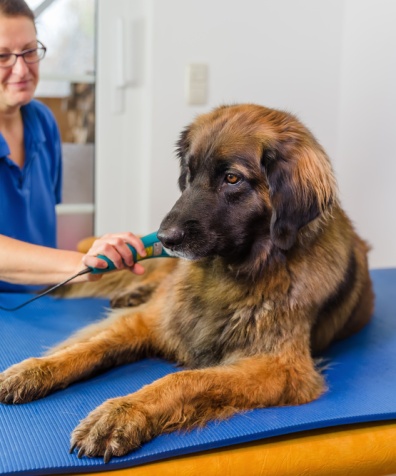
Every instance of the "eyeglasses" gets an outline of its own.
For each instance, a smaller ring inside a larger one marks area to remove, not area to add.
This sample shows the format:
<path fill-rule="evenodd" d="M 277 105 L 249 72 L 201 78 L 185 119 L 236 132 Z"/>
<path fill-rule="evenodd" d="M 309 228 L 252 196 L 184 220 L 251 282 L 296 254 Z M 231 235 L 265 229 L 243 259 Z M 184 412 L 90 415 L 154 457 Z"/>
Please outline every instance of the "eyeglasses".
<path fill-rule="evenodd" d="M 38 62 L 42 60 L 45 56 L 46 52 L 46 48 L 41 42 L 37 41 L 38 47 L 25 50 L 20 53 L 0 53 L 0 68 L 8 68 L 12 67 L 16 64 L 18 57 L 22 57 L 26 64 L 33 64 Z"/>

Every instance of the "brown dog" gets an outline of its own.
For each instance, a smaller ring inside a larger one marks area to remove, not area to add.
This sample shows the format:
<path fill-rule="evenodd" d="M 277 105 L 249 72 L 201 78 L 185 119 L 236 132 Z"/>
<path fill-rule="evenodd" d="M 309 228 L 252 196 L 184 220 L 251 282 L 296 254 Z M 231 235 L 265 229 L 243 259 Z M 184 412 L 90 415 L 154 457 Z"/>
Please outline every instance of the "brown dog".
<path fill-rule="evenodd" d="M 373 295 L 367 265 L 367 245 L 357 235 L 339 204 L 334 176 L 327 156 L 310 132 L 294 117 L 289 114 L 254 105 L 224 106 L 199 117 L 182 134 L 178 144 L 181 172 L 179 184 L 183 194 L 161 224 L 158 236 L 170 254 L 184 259 L 146 262 L 151 270 L 117 297 L 113 294 L 115 304 L 136 306 L 112 311 L 107 319 L 82 331 L 41 358 L 29 359 L 10 368 L 0 375 L 0 401 L 7 403 L 28 402 L 110 367 L 148 356 L 160 356 L 178 362 L 189 369 L 162 378 L 135 393 L 105 402 L 77 426 L 72 435 L 72 449 L 78 448 L 78 455 L 103 456 L 106 462 L 114 455 L 123 455 L 163 432 L 191 428 L 213 419 L 226 418 L 238 411 L 276 405 L 296 405 L 314 400 L 326 390 L 323 377 L 315 367 L 312 355 L 324 349 L 335 339 L 346 337 L 361 328 L 370 318 L 373 307 Z M 115 273 L 98 285 L 120 280 L 121 273 Z M 99 293 L 94 285 L 90 294 Z"/>

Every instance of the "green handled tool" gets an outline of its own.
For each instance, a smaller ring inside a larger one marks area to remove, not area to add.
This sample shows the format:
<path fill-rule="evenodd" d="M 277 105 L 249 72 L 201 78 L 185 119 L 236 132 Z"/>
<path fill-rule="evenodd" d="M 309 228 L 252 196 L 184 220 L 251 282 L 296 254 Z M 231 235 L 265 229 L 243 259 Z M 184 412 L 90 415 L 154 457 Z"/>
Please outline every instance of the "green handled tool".
<path fill-rule="evenodd" d="M 135 248 L 128 244 L 127 245 L 131 251 L 133 255 L 135 262 L 147 259 L 159 257 L 169 257 L 162 244 L 158 239 L 157 232 L 154 232 L 141 238 L 142 241 L 146 250 L 147 255 L 144 257 L 138 254 Z M 99 268 L 91 268 L 91 273 L 96 274 L 108 272 L 116 269 L 113 263 L 110 259 L 103 255 L 98 255 L 98 258 L 105 260 L 108 264 L 108 267 L 103 269 Z"/>

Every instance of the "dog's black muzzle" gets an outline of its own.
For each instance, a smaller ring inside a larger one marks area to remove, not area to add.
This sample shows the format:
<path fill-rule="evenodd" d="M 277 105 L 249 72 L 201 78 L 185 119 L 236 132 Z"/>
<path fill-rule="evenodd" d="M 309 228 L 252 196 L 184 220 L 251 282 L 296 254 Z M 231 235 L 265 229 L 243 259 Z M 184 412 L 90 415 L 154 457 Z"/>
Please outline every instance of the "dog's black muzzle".
<path fill-rule="evenodd" d="M 158 231 L 158 238 L 166 249 L 171 255 L 182 257 L 189 259 L 198 259 L 211 253 L 216 245 L 214 229 L 214 221 L 216 207 L 212 196 L 208 193 L 203 193 L 202 190 L 197 190 L 191 189 L 185 190 L 172 209 L 165 217 L 162 222 Z"/>

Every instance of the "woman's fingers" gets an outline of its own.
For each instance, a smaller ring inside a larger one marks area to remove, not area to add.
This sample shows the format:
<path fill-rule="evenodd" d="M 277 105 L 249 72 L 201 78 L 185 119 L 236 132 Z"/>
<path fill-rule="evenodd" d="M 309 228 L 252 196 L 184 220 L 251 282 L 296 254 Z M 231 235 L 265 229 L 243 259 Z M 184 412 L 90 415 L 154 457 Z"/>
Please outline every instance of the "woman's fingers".
<path fill-rule="evenodd" d="M 96 240 L 83 258 L 84 265 L 94 268 L 104 269 L 108 267 L 108 263 L 104 260 L 98 257 L 98 255 L 104 255 L 111 261 L 112 261 L 116 269 L 129 269 L 137 274 L 141 274 L 145 271 L 142 266 L 135 263 L 132 251 L 128 245 L 132 246 L 141 256 L 146 256 L 146 252 L 142 241 L 135 235 L 129 232 L 124 232 L 126 233 L 107 234 Z"/>

